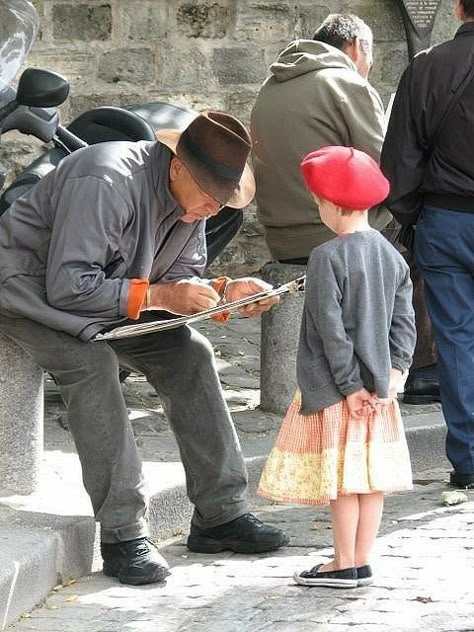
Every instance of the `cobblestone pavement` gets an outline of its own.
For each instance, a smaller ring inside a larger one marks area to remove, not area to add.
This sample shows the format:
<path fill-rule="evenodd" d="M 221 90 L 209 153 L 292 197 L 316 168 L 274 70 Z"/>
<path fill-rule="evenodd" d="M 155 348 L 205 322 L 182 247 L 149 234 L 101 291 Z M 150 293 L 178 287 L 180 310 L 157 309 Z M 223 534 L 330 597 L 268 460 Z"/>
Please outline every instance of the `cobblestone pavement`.
<path fill-rule="evenodd" d="M 23 632 L 292 632 L 299 630 L 306 632 L 398 632 L 415 630 L 430 632 L 474 632 L 474 512 L 474 495 L 464 504 L 448 507 L 441 504 L 442 482 L 430 482 L 431 478 L 439 479 L 441 472 L 426 473 L 412 492 L 388 497 L 381 535 L 377 542 L 374 566 L 376 581 L 372 587 L 350 589 L 307 588 L 295 585 L 291 578 L 295 569 L 307 568 L 330 555 L 331 532 L 327 510 L 295 506 L 270 506 L 263 503 L 256 509 L 261 517 L 288 529 L 292 536 L 290 546 L 273 554 L 245 556 L 226 553 L 213 556 L 196 555 L 188 552 L 182 538 L 161 544 L 162 552 L 172 565 L 172 574 L 165 584 L 138 588 L 123 586 L 99 573 L 54 588 L 43 606 L 7 629 Z"/>

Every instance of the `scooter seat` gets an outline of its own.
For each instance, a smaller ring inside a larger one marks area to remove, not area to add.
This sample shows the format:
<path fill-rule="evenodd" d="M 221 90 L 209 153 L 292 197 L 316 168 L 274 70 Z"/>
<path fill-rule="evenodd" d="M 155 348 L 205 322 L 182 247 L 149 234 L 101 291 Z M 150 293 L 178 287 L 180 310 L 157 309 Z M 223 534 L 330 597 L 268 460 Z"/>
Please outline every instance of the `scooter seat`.
<path fill-rule="evenodd" d="M 162 129 L 185 129 L 199 113 L 186 107 L 163 102 L 151 102 L 144 104 L 123 106 L 124 108 L 132 112 L 147 121 L 154 131 Z"/>
<path fill-rule="evenodd" d="M 73 121 L 68 127 L 71 132 L 89 144 L 115 140 L 130 140 L 134 141 L 141 140 L 155 140 L 154 130 L 150 124 L 143 118 L 130 110 L 118 107 L 107 106 L 88 111 L 82 114 Z"/>

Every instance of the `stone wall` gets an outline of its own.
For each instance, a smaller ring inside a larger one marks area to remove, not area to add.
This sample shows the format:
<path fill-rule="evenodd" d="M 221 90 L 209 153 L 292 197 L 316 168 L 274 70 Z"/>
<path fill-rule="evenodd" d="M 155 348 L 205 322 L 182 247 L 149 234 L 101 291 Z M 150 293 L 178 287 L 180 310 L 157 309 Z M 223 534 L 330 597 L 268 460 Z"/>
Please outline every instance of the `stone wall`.
<path fill-rule="evenodd" d="M 29 56 L 28 65 L 50 69 L 65 75 L 71 83 L 70 97 L 61 108 L 62 121 L 66 124 L 83 111 L 96 106 L 130 104 L 160 100 L 184 104 L 199 110 L 211 108 L 229 111 L 247 122 L 258 88 L 267 75 L 267 69 L 282 48 L 294 38 L 311 37 L 316 27 L 331 12 L 353 12 L 363 18 L 373 29 L 375 61 L 371 81 L 386 103 L 389 94 L 395 90 L 400 75 L 408 60 L 404 30 L 396 0 L 292 0 L 218 0 L 214 1 L 186 0 L 33 0 L 42 20 L 40 34 Z M 243 230 L 214 267 L 215 271 L 229 274 L 254 272 L 270 259 L 262 237 L 262 231 L 255 219 L 255 211 L 252 205 L 247 211 Z M 16 173 L 43 149 L 41 144 L 18 134 L 11 133 L 3 138 L 0 159 Z M 452 0 L 442 0 L 433 31 L 433 44 L 451 38 L 457 28 Z"/>

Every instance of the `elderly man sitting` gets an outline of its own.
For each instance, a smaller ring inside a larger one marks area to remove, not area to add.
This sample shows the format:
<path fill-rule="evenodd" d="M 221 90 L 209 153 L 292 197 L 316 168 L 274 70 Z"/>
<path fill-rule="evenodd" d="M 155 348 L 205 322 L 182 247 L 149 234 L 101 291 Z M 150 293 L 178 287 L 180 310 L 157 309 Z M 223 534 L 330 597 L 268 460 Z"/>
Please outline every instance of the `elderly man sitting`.
<path fill-rule="evenodd" d="M 269 287 L 257 278 L 201 280 L 206 264 L 205 219 L 218 213 L 222 206 L 243 208 L 252 200 L 255 190 L 254 178 L 246 162 L 251 146 L 249 133 L 239 120 L 225 113 L 209 112 L 196 117 L 185 130 L 161 130 L 156 141 L 100 143 L 78 151 L 67 157 L 26 195 L 18 199 L 0 219 L 0 331 L 16 342 L 55 378 L 68 411 L 69 424 L 82 465 L 84 483 L 100 526 L 104 573 L 131 585 L 162 581 L 169 572 L 167 564 L 147 538 L 146 501 L 141 464 L 119 381 L 119 365 L 143 373 L 162 399 L 171 426 L 176 436 L 186 474 L 188 496 L 195 507 L 188 543 L 190 551 L 212 553 L 228 550 L 245 553 L 271 551 L 289 543 L 285 532 L 262 523 L 249 512 L 245 498 L 247 474 L 236 433 L 221 390 L 211 345 L 201 334 L 186 326 L 145 336 L 120 340 L 93 342 L 94 335 L 124 322 L 147 317 L 148 310 L 162 310 L 176 314 L 191 314 L 217 305 L 225 291 L 227 300 L 237 299 Z M 257 314 L 272 307 L 275 298 L 241 308 L 244 315 Z"/>

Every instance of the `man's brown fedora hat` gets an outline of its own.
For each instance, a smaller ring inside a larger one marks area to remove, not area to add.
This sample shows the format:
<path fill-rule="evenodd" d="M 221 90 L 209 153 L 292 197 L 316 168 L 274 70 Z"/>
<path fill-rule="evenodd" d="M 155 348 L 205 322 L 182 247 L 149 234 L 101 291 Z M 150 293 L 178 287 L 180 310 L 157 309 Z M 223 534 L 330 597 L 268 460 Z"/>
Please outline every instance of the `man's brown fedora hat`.
<path fill-rule="evenodd" d="M 193 178 L 203 190 L 223 205 L 233 208 L 242 208 L 248 205 L 255 195 L 255 180 L 252 172 L 246 161 L 251 148 L 251 137 L 244 125 L 236 118 L 228 114 L 215 111 L 207 111 L 197 116 L 185 130 L 165 129 L 156 132 L 156 138 L 173 152 L 187 168 Z"/>

